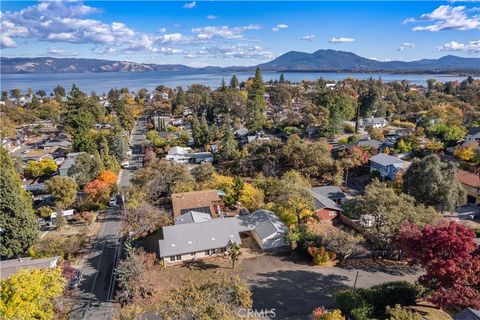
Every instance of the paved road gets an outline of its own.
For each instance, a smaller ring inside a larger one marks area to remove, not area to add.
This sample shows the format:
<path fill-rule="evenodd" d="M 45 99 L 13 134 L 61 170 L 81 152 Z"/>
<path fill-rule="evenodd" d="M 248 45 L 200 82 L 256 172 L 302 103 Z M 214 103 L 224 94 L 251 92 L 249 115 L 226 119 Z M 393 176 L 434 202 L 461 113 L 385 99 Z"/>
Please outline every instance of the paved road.
<path fill-rule="evenodd" d="M 120 252 L 119 248 L 121 227 L 123 215 L 123 208 L 117 207 L 102 213 L 99 219 L 101 226 L 97 237 L 91 246 L 89 252 L 84 258 L 84 262 L 80 268 L 83 275 L 83 279 L 76 295 L 76 301 L 74 310 L 71 315 L 71 319 L 99 320 L 108 319 L 112 319 L 116 306 L 113 299 L 115 288 L 114 269 Z M 135 124 L 134 129 L 130 138 L 132 147 L 132 155 L 129 160 L 131 168 L 120 170 L 118 185 L 126 187 L 130 185 L 131 172 L 142 166 L 142 152 L 141 147 L 145 137 L 146 123 L 146 119 L 143 115 Z"/>

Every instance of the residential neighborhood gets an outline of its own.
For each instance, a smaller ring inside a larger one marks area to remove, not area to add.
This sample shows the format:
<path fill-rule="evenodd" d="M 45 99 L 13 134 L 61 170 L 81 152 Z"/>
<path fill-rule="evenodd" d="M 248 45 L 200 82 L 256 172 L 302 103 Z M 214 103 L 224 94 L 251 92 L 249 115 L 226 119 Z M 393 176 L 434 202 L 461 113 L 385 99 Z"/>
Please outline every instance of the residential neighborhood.
<path fill-rule="evenodd" d="M 480 66 L 478 57 L 478 9 L 470 2 L 438 4 L 434 2 L 246 2 L 108 1 L 100 2 L 58 1 L 22 2 L 4 1 L 2 12 L 2 37 L 0 119 L 0 319 L 13 320 L 204 320 L 262 319 L 309 320 L 480 320 Z"/>

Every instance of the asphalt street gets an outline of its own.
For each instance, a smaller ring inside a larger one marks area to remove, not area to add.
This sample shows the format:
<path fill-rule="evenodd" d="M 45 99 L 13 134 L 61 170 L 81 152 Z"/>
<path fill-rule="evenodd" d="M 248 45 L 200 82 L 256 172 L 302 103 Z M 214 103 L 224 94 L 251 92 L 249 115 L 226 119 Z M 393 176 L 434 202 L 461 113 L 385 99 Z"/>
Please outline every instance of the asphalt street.
<path fill-rule="evenodd" d="M 115 281 L 114 270 L 117 260 L 120 255 L 120 239 L 123 214 L 123 208 L 118 206 L 101 213 L 98 221 L 101 225 L 99 233 L 89 248 L 89 253 L 85 255 L 83 263 L 80 268 L 83 276 L 82 281 L 77 291 L 75 298 L 75 306 L 70 319 L 80 319 L 93 320 L 112 319 L 116 307 L 114 301 Z M 142 149 L 142 145 L 145 138 L 146 124 L 146 117 L 142 116 L 136 122 L 130 138 L 130 143 L 132 154 L 128 160 L 130 165 L 128 169 L 122 169 L 119 175 L 118 186 L 127 187 L 130 185 L 130 179 L 133 171 L 141 167 L 143 158 Z"/>

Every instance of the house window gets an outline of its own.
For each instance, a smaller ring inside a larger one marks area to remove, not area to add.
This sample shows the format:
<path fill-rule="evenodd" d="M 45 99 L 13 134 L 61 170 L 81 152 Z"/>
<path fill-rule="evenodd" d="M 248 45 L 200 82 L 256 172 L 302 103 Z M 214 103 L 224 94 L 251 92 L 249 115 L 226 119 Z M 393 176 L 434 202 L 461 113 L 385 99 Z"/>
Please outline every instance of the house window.
<path fill-rule="evenodd" d="M 329 211 L 329 216 L 336 216 L 337 215 L 336 211 Z"/>
<path fill-rule="evenodd" d="M 196 255 L 195 251 L 194 253 L 191 253 L 191 256 L 195 256 Z"/>
<path fill-rule="evenodd" d="M 176 260 L 175 257 L 176 256 L 171 256 L 170 259 L 171 262 L 174 262 Z"/>
<path fill-rule="evenodd" d="M 181 255 L 177 255 L 176 258 L 178 260 L 182 260 L 182 256 Z"/>
<path fill-rule="evenodd" d="M 205 253 L 205 255 L 208 255 L 206 256 L 210 255 L 210 250 L 206 250 Z"/>

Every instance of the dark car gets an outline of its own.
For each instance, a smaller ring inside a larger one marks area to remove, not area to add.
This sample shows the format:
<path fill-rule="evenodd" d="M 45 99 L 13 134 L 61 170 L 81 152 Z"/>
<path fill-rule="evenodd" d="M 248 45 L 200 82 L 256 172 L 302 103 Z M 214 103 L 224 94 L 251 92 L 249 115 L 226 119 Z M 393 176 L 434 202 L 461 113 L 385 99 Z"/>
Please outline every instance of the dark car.
<path fill-rule="evenodd" d="M 69 289 L 73 289 L 78 287 L 81 281 L 82 277 L 82 275 L 80 271 L 78 270 L 76 270 L 74 276 L 69 280 L 68 287 Z"/>

